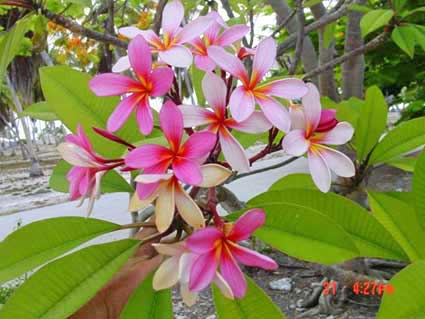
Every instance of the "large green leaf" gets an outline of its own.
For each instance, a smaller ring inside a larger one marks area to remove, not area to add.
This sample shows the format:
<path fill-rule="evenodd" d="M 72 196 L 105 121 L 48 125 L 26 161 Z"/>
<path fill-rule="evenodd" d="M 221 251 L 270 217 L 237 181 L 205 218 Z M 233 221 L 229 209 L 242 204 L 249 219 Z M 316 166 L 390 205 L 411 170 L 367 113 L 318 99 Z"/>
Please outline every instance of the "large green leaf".
<path fill-rule="evenodd" d="M 291 256 L 308 261 L 326 264 L 332 264 L 345 261 L 359 256 L 359 251 L 348 233 L 339 225 L 329 217 L 309 207 L 303 207 L 299 205 L 291 203 L 280 203 L 278 204 L 265 204 L 261 206 L 266 211 L 266 221 L 264 225 L 256 231 L 254 235 L 269 245 Z M 227 217 L 232 220 L 236 220 L 240 214 L 234 214 Z"/>
<path fill-rule="evenodd" d="M 124 178 L 115 170 L 111 170 L 102 177 L 101 184 L 101 192 L 104 193 L 127 192 L 133 192 L 134 190 Z M 69 190 L 69 182 L 66 177 L 67 173 L 68 173 L 72 166 L 64 160 L 60 160 L 56 166 L 53 171 L 49 181 L 49 187 L 57 191 L 67 193 Z"/>
<path fill-rule="evenodd" d="M 374 164 L 391 160 L 405 153 L 413 150 L 421 146 L 425 145 L 425 117 L 422 117 L 414 119 L 402 123 L 389 132 L 376 147 L 373 151 L 369 163 Z"/>
<path fill-rule="evenodd" d="M 401 27 L 396 27 L 392 32 L 391 37 L 398 47 L 403 50 L 406 54 L 408 54 L 410 58 L 413 58 L 414 54 L 415 41 L 416 37 L 416 31 L 414 27 L 412 26 L 399 26 Z"/>
<path fill-rule="evenodd" d="M 393 293 L 384 294 L 379 311 L 377 315 L 377 319 L 421 319 L 425 318 L 425 261 L 418 261 L 408 266 L 393 277 L 388 284 L 393 287 Z"/>
<path fill-rule="evenodd" d="M 9 64 L 13 59 L 17 53 L 18 53 L 25 35 L 28 30 L 30 22 L 31 21 L 30 16 L 24 18 L 17 21 L 13 28 L 8 31 L 0 40 L 0 79 L 4 80 L 3 79 L 5 73 Z"/>
<path fill-rule="evenodd" d="M 387 164 L 398 168 L 408 172 L 413 172 L 417 159 L 414 157 L 401 157 L 393 159 L 385 162 Z"/>
<path fill-rule="evenodd" d="M 197 100 L 198 105 L 203 106 L 205 106 L 205 102 L 206 103 L 202 88 L 202 80 L 205 74 L 205 72 L 199 69 L 194 65 L 192 65 L 190 69 L 192 80 L 194 90 Z"/>
<path fill-rule="evenodd" d="M 51 121 L 58 120 L 58 116 L 53 112 L 49 109 L 47 102 L 43 101 L 44 102 L 39 102 L 31 105 L 25 108 L 25 110 L 19 114 L 19 117 L 28 116 L 29 116 L 35 119 L 46 121 Z"/>
<path fill-rule="evenodd" d="M 405 4 L 406 4 L 407 0 L 392 0 L 392 2 L 391 2 L 395 10 L 395 11 L 399 13 L 402 9 Z"/>
<path fill-rule="evenodd" d="M 358 160 L 361 161 L 366 157 L 376 144 L 386 127 L 387 119 L 387 107 L 384 96 L 378 87 L 372 86 L 367 89 L 365 103 L 361 110 L 355 134 L 356 134 L 356 148 Z"/>
<path fill-rule="evenodd" d="M 309 174 L 295 173 L 297 174 L 292 174 L 288 175 L 277 181 L 268 189 L 271 191 L 276 191 L 286 189 L 295 189 L 299 188 L 304 189 L 311 189 L 316 190 L 317 188 Z"/>
<path fill-rule="evenodd" d="M 159 291 L 154 291 L 152 284 L 153 275 L 151 275 L 145 279 L 141 285 L 134 291 L 120 316 L 120 319 L 173 319 L 173 314 L 171 294 L 171 290 L 167 289 Z"/>
<path fill-rule="evenodd" d="M 319 191 L 299 189 L 287 189 L 280 191 L 266 192 L 248 201 L 248 207 L 261 207 L 265 205 L 278 204 L 284 203 L 295 204 L 302 208 L 308 208 L 313 209 L 328 217 L 332 220 L 340 225 L 349 234 L 359 250 L 361 256 L 370 257 L 376 257 L 400 260 L 407 260 L 408 258 L 403 250 L 381 224 L 363 208 L 354 202 L 344 197 L 331 193 L 324 194 Z"/>
<path fill-rule="evenodd" d="M 425 26 L 417 25 L 412 25 L 414 29 L 415 33 L 415 43 L 420 45 L 425 52 Z M 425 7 L 422 7 L 422 12 L 425 12 Z"/>
<path fill-rule="evenodd" d="M 0 244 L 0 283 L 3 283 L 39 266 L 48 261 L 102 234 L 114 231 L 120 229 L 119 225 L 105 221 L 90 218 L 76 217 L 59 217 L 35 222 L 18 229 L 7 237 Z"/>
<path fill-rule="evenodd" d="M 346 121 L 348 122 L 356 129 L 361 110 L 362 110 L 364 103 L 364 101 L 354 97 L 352 97 L 348 100 L 346 100 L 341 102 L 336 106 L 337 112 L 336 116 L 339 121 Z"/>
<path fill-rule="evenodd" d="M 112 277 L 134 252 L 138 246 L 139 241 L 131 240 L 122 240 L 105 244 L 92 246 L 78 251 L 55 261 L 45 266 L 33 275 L 17 290 L 0 311 L 0 318 L 5 319 L 23 318 L 28 319 L 51 319 L 66 318 L 72 314 L 91 298 L 95 295 L 98 290 Z"/>
<path fill-rule="evenodd" d="M 213 297 L 216 311 L 219 319 L 256 319 L 260 318 L 267 319 L 284 319 L 285 317 L 276 305 L 264 291 L 253 282 L 250 278 L 246 276 L 248 287 L 247 293 L 243 299 L 236 299 L 232 300 L 224 297 L 216 286 L 213 286 Z"/>
<path fill-rule="evenodd" d="M 422 227 L 425 228 L 425 151 L 422 152 L 416 164 L 413 179 L 413 191 L 412 193 L 414 197 L 414 203 L 416 210 L 416 214 L 419 222 Z"/>
<path fill-rule="evenodd" d="M 391 10 L 381 9 L 376 9 L 378 10 L 373 10 L 366 13 L 362 18 L 360 22 L 360 25 L 363 38 L 364 37 L 368 34 L 386 25 L 391 19 L 394 14 L 395 13 Z"/>
<path fill-rule="evenodd" d="M 369 191 L 369 202 L 374 215 L 383 226 L 391 233 L 393 237 L 405 251 L 411 261 L 415 261 L 425 257 L 425 248 L 423 244 L 425 241 L 425 231 L 418 223 L 414 208 L 403 201 L 397 199 L 384 193 L 381 193 Z"/>
<path fill-rule="evenodd" d="M 103 128 L 105 128 L 109 116 L 119 103 L 119 97 L 98 97 L 92 93 L 87 84 L 91 78 L 89 74 L 80 72 L 72 69 L 66 66 L 55 66 L 53 67 L 44 67 L 40 69 L 40 75 L 42 88 L 49 107 L 70 130 L 74 132 L 80 123 L 96 151 L 105 156 L 116 157 L 122 155 L 126 149 L 125 146 L 112 142 L 96 134 L 92 129 L 93 126 Z M 128 142 L 134 143 L 141 140 L 142 136 L 137 126 L 133 115 L 125 126 L 115 133 Z"/>

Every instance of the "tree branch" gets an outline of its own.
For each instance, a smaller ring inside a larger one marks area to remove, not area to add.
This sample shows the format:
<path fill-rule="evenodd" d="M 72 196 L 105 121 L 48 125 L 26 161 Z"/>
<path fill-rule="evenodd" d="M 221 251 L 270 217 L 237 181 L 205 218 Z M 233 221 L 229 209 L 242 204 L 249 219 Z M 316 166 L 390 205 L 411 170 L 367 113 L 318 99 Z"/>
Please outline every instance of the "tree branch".
<path fill-rule="evenodd" d="M 169 0 L 160 0 L 157 7 L 153 22 L 153 31 L 157 34 L 159 34 L 160 29 L 162 20 L 162 15 L 164 8 L 168 1 Z"/>
<path fill-rule="evenodd" d="M 282 29 L 286 27 L 286 26 L 295 15 L 296 11 L 292 11 L 290 15 L 288 16 L 281 22 L 279 24 L 275 31 L 271 34 L 271 38 L 272 36 L 274 38 Z"/>
<path fill-rule="evenodd" d="M 295 53 L 294 60 L 290 67 L 287 74 L 291 75 L 295 73 L 298 62 L 300 59 L 302 53 L 304 40 L 304 30 L 305 18 L 302 4 L 302 0 L 297 0 L 296 2 L 296 6 L 297 18 L 298 28 Z"/>

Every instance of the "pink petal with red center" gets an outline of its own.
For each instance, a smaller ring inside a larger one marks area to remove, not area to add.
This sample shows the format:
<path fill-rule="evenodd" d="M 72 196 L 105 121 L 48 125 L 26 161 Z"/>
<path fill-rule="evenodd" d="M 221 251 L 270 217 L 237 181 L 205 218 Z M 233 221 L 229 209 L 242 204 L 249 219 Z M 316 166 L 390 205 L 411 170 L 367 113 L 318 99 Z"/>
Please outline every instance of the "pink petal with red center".
<path fill-rule="evenodd" d="M 348 156 L 338 151 L 328 147 L 322 146 L 320 148 L 320 154 L 330 169 L 335 172 L 336 175 L 343 177 L 351 177 L 355 175 L 355 168 L 353 163 Z"/>
<path fill-rule="evenodd" d="M 251 116 L 255 109 L 255 101 L 254 96 L 251 91 L 246 90 L 244 86 L 238 86 L 233 92 L 230 98 L 229 104 L 232 116 L 235 120 L 239 122 L 243 121 L 247 119 Z"/>
<path fill-rule="evenodd" d="M 307 152 L 310 146 L 310 141 L 305 138 L 305 131 L 300 129 L 296 129 L 289 132 L 284 138 L 282 142 L 282 149 L 288 154 L 294 156 L 301 156 Z"/>
<path fill-rule="evenodd" d="M 318 151 L 313 152 L 309 151 L 308 154 L 308 159 L 309 169 L 313 180 L 317 187 L 323 192 L 328 192 L 330 188 L 331 184 L 331 175 L 328 167 L 325 161 Z"/>
<path fill-rule="evenodd" d="M 247 288 L 247 284 L 243 274 L 240 268 L 226 245 L 223 245 L 221 263 L 220 267 L 221 273 L 224 278 L 231 288 L 235 298 L 240 298 L 244 297 Z"/>
<path fill-rule="evenodd" d="M 112 72 L 117 73 L 123 72 L 127 70 L 131 67 L 129 58 L 128 56 L 124 56 L 119 58 L 112 68 Z"/>
<path fill-rule="evenodd" d="M 178 0 L 172 0 L 165 5 L 162 16 L 162 23 L 161 25 L 164 33 L 168 33 L 172 35 L 176 31 L 180 25 L 183 19 L 184 15 L 184 8 L 182 3 Z"/>
<path fill-rule="evenodd" d="M 137 106 L 136 111 L 136 118 L 139 128 L 140 132 L 144 135 L 148 135 L 152 132 L 154 124 L 153 121 L 153 116 L 152 111 L 147 98 L 143 98 Z"/>
<path fill-rule="evenodd" d="M 216 42 L 217 45 L 224 46 L 228 46 L 241 39 L 248 33 L 250 29 L 248 26 L 242 25 L 235 25 L 230 27 L 221 34 L 218 38 Z"/>
<path fill-rule="evenodd" d="M 198 126 L 205 125 L 213 121 L 214 121 L 215 115 L 213 112 L 209 111 L 204 108 L 198 106 L 190 105 L 180 105 L 179 108 L 181 111 L 183 115 L 184 127 L 194 127 Z"/>
<path fill-rule="evenodd" d="M 323 134 L 320 138 L 320 144 L 342 145 L 350 141 L 354 133 L 354 130 L 351 124 L 347 122 L 339 122 L 333 129 Z"/>
<path fill-rule="evenodd" d="M 202 87 L 204 95 L 208 103 L 208 105 L 212 107 L 220 117 L 224 117 L 226 104 L 226 100 L 227 90 L 226 85 L 222 79 L 213 73 L 209 72 L 205 74 L 205 75 L 202 81 Z"/>
<path fill-rule="evenodd" d="M 117 96 L 122 95 L 129 92 L 134 88 L 139 88 L 140 84 L 129 77 L 118 74 L 110 73 L 104 73 L 97 76 L 90 80 L 89 85 L 90 89 L 98 96 Z"/>
<path fill-rule="evenodd" d="M 215 276 L 217 267 L 218 266 L 218 262 L 215 256 L 214 250 L 199 256 L 193 263 L 191 268 L 189 284 L 189 289 L 192 291 L 200 291 L 208 287 L 213 280 Z"/>
<path fill-rule="evenodd" d="M 318 90 L 315 85 L 311 83 L 307 83 L 308 89 L 308 93 L 302 97 L 302 102 L 306 123 L 306 129 L 307 135 L 310 135 L 317 127 L 319 123 L 321 115 L 321 109 L 320 94 Z"/>
<path fill-rule="evenodd" d="M 193 233 L 187 238 L 186 243 L 186 248 L 192 252 L 198 254 L 203 254 L 209 252 L 215 248 L 215 242 L 223 237 L 223 233 L 218 229 L 214 227 L 207 227 L 207 228 L 197 231 Z"/>
<path fill-rule="evenodd" d="M 175 104 L 169 99 L 162 107 L 159 114 L 160 122 L 160 126 L 163 131 L 165 136 L 173 151 L 177 151 L 179 149 L 183 133 L 183 116 L 181 112 Z"/>
<path fill-rule="evenodd" d="M 150 93 L 151 96 L 157 97 L 165 95 L 168 92 L 172 85 L 174 77 L 174 73 L 171 68 L 167 67 L 158 67 L 153 70 L 151 74 L 152 90 Z"/>
<path fill-rule="evenodd" d="M 133 150 L 126 156 L 125 161 L 126 165 L 133 168 L 144 168 L 144 169 L 152 167 L 159 163 L 171 158 L 173 154 L 172 154 L 170 150 L 163 146 L 159 145 L 149 144 L 145 144 Z"/>
<path fill-rule="evenodd" d="M 242 132 L 256 134 L 265 132 L 269 130 L 272 126 L 272 125 L 265 116 L 263 112 L 259 111 L 254 111 L 248 119 L 241 122 L 236 122 L 235 120 L 231 119 L 226 120 L 225 125 L 228 127 Z"/>
<path fill-rule="evenodd" d="M 198 132 L 189 136 L 187 140 L 183 145 L 179 154 L 181 156 L 185 158 L 190 159 L 196 160 L 200 158 L 203 158 L 211 152 L 216 143 L 217 138 L 215 134 L 210 132 Z"/>
<path fill-rule="evenodd" d="M 232 254 L 239 262 L 247 266 L 254 267 L 258 267 L 267 270 L 276 270 L 278 267 L 277 263 L 272 259 L 264 255 L 252 250 L 236 244 L 229 244 L 229 247 Z"/>
<path fill-rule="evenodd" d="M 286 79 L 278 80 L 270 82 L 258 87 L 265 91 L 266 94 L 283 98 L 290 100 L 299 99 L 306 95 L 308 91 L 308 87 L 302 80 L 295 78 L 288 78 Z"/>
<path fill-rule="evenodd" d="M 180 215 L 187 224 L 191 226 L 196 230 L 205 227 L 205 220 L 203 216 L 202 212 L 198 206 L 192 198 L 182 189 L 180 185 L 177 185 L 175 192 L 175 201 L 177 209 Z"/>
<path fill-rule="evenodd" d="M 316 127 L 316 132 L 326 132 L 330 130 L 335 127 L 338 123 L 337 119 L 336 118 L 336 109 L 326 109 L 321 111 L 321 116 L 320 121 L 317 128 Z"/>
<path fill-rule="evenodd" d="M 107 131 L 114 132 L 120 129 L 128 119 L 134 109 L 141 99 L 140 95 L 136 94 L 132 94 L 122 100 L 121 101 L 113 112 L 108 119 L 107 124 Z"/>
<path fill-rule="evenodd" d="M 125 27 L 119 28 L 118 33 L 130 39 L 132 39 L 136 37 L 138 35 L 142 35 L 142 30 L 132 26 L 127 26 L 129 27 Z"/>
<path fill-rule="evenodd" d="M 172 167 L 175 175 L 179 180 L 186 184 L 193 185 L 199 185 L 202 181 L 202 174 L 200 169 L 200 165 L 194 160 L 187 159 L 182 157 L 176 157 L 173 161 Z"/>
<path fill-rule="evenodd" d="M 159 51 L 159 56 L 161 60 L 168 64 L 176 67 L 185 68 L 189 67 L 192 63 L 192 54 L 190 50 L 184 46 L 182 45 L 175 45 L 163 51 Z"/>
<path fill-rule="evenodd" d="M 195 65 L 200 69 L 207 72 L 209 71 L 213 71 L 216 65 L 213 60 L 208 57 L 209 56 L 199 55 L 195 55 L 194 60 Z"/>
<path fill-rule="evenodd" d="M 256 101 L 260 106 L 266 118 L 276 127 L 280 130 L 286 133 L 290 131 L 291 121 L 290 116 L 288 110 L 279 103 L 279 102 L 272 98 L 267 96 L 260 97 L 256 97 Z"/>
<path fill-rule="evenodd" d="M 194 38 L 198 37 L 206 31 L 210 26 L 214 24 L 214 19 L 208 18 L 210 17 L 200 16 L 183 27 L 183 28 L 176 36 L 178 43 L 182 44 L 194 39 Z"/>
<path fill-rule="evenodd" d="M 253 61 L 253 71 L 251 77 L 251 84 L 255 86 L 264 76 L 269 70 L 275 62 L 276 54 L 276 44 L 273 38 L 269 37 L 260 42 L 257 47 L 255 55 Z"/>
<path fill-rule="evenodd" d="M 147 82 L 152 66 L 152 58 L 149 46 L 145 39 L 141 35 L 137 35 L 134 39 L 130 41 L 128 48 L 128 56 L 133 70 L 138 77 L 143 79 Z"/>
<path fill-rule="evenodd" d="M 242 172 L 249 172 L 250 167 L 249 161 L 242 146 L 231 134 L 226 128 L 222 127 L 219 132 L 220 143 L 224 157 L 233 169 Z"/>
<path fill-rule="evenodd" d="M 245 84 L 248 84 L 248 75 L 242 62 L 235 56 L 227 52 L 222 48 L 218 46 L 210 46 L 207 50 L 209 57 L 218 65 L 223 69 L 239 79 Z"/>
<path fill-rule="evenodd" d="M 233 242 L 237 242 L 248 239 L 256 229 L 262 226 L 265 222 L 265 212 L 261 209 L 250 209 L 241 216 L 238 219 L 234 224 L 232 229 L 227 238 Z"/>

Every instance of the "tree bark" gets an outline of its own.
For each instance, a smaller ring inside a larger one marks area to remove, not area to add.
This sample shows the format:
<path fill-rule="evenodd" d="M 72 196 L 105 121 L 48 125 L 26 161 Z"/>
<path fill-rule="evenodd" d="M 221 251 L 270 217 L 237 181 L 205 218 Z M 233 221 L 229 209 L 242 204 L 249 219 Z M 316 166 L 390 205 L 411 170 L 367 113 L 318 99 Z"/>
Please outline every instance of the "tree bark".
<path fill-rule="evenodd" d="M 342 79 L 343 99 L 348 99 L 353 96 L 359 98 L 363 98 L 364 82 L 364 76 L 365 62 L 364 55 L 362 54 L 351 58 L 342 64 Z M 344 49 L 345 53 L 349 52 L 363 45 L 364 44 L 363 39 L 361 34 L 360 23 L 363 13 L 355 10 L 350 10 L 347 15 L 348 20 L 347 21 L 345 39 L 345 45 Z M 355 3 L 362 5 L 367 5 L 367 0 L 359 0 Z"/>
<path fill-rule="evenodd" d="M 304 37 L 303 49 L 301 55 L 301 60 L 305 71 L 307 72 L 317 68 L 318 64 L 317 56 L 316 51 L 313 44 L 311 40 L 308 36 Z M 277 25 L 286 18 L 291 15 L 292 11 L 288 4 L 285 0 L 269 0 L 270 4 L 277 15 Z M 296 19 L 291 19 L 286 26 L 288 33 L 292 34 L 296 34 L 298 26 Z M 317 77 L 311 79 L 315 84 L 319 83 Z"/>

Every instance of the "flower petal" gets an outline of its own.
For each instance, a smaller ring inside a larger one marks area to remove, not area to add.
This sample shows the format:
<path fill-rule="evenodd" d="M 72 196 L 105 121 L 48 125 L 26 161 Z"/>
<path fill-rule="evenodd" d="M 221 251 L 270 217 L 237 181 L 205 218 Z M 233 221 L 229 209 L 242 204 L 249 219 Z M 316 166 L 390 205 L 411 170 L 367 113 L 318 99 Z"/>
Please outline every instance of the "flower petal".
<path fill-rule="evenodd" d="M 250 164 L 248 159 L 242 146 L 231 134 L 226 128 L 222 127 L 219 132 L 220 146 L 221 144 L 222 151 L 225 158 L 232 168 L 238 171 L 243 172 L 248 172 L 250 168 Z"/>
<path fill-rule="evenodd" d="M 247 119 L 241 122 L 237 122 L 232 119 L 226 119 L 225 125 L 228 127 L 242 132 L 256 134 L 265 132 L 269 130 L 272 126 L 272 125 L 265 116 L 263 112 L 259 111 L 254 111 L 251 116 Z"/>
<path fill-rule="evenodd" d="M 171 159 L 172 154 L 170 150 L 165 147 L 160 145 L 150 144 L 145 144 L 133 150 L 126 156 L 125 161 L 126 165 L 133 168 L 148 168 L 154 166 L 160 162 Z"/>
<path fill-rule="evenodd" d="M 202 181 L 202 176 L 199 163 L 194 160 L 188 159 L 181 157 L 176 157 L 173 161 L 172 167 L 176 178 L 186 184 L 193 185 L 199 185 Z"/>
<path fill-rule="evenodd" d="M 195 160 L 202 159 L 210 153 L 213 149 L 217 140 L 216 134 L 206 131 L 201 132 L 197 132 L 189 136 L 189 137 L 183 145 L 178 155 L 186 158 Z"/>
<path fill-rule="evenodd" d="M 192 54 L 190 50 L 184 46 L 182 45 L 175 45 L 163 51 L 159 51 L 159 56 L 161 60 L 170 65 L 177 67 L 185 68 L 189 67 L 192 63 Z"/>
<path fill-rule="evenodd" d="M 150 49 L 145 39 L 141 35 L 137 35 L 133 40 L 131 40 L 128 46 L 128 56 L 133 70 L 138 77 L 139 78 L 143 78 L 147 82 L 152 66 L 152 58 Z"/>
<path fill-rule="evenodd" d="M 185 43 L 199 36 L 205 32 L 213 23 L 214 25 L 214 19 L 210 18 L 211 17 L 200 16 L 183 27 L 183 28 L 176 36 L 177 40 L 178 38 L 178 43 Z"/>
<path fill-rule="evenodd" d="M 223 233 L 218 229 L 214 227 L 208 227 L 201 230 L 195 232 L 187 238 L 186 243 L 186 248 L 192 252 L 198 254 L 203 254 L 212 250 L 215 248 L 215 242 L 223 237 Z"/>
<path fill-rule="evenodd" d="M 163 32 L 171 35 L 175 33 L 182 21 L 184 16 L 184 8 L 182 3 L 178 0 L 170 1 L 165 5 L 162 16 L 162 22 L 161 27 L 162 25 Z"/>
<path fill-rule="evenodd" d="M 321 113 L 320 93 L 319 92 L 315 85 L 311 83 L 307 83 L 308 89 L 307 94 L 302 97 L 302 102 L 306 123 L 306 127 L 305 129 L 308 137 L 316 129 L 320 121 Z"/>
<path fill-rule="evenodd" d="M 322 157 L 319 152 L 315 152 L 309 151 L 308 154 L 308 159 L 309 169 L 313 180 L 317 187 L 323 192 L 328 192 L 330 188 L 331 184 L 331 175 L 328 167 L 325 161 Z"/>
<path fill-rule="evenodd" d="M 204 95 L 210 107 L 214 108 L 219 117 L 224 117 L 225 113 L 226 101 L 227 90 L 226 85 L 222 79 L 213 73 L 209 72 L 205 74 L 205 75 L 202 81 L 202 87 Z"/>
<path fill-rule="evenodd" d="M 329 131 L 335 127 L 338 123 L 338 121 L 336 118 L 337 109 L 325 109 L 321 111 L 321 116 L 320 121 L 317 128 L 316 127 L 316 132 L 325 132 Z"/>
<path fill-rule="evenodd" d="M 155 204 L 155 223 L 159 232 L 162 233 L 166 231 L 170 226 L 172 222 L 174 217 L 175 205 L 175 201 L 174 182 L 170 182 L 161 189 Z"/>
<path fill-rule="evenodd" d="M 255 208 L 249 210 L 239 217 L 237 221 L 235 222 L 231 231 L 227 237 L 230 241 L 237 242 L 248 239 L 256 229 L 262 226 L 265 222 L 265 214 L 264 210 Z"/>
<path fill-rule="evenodd" d="M 339 122 L 334 128 L 327 132 L 323 134 L 320 138 L 320 144 L 342 145 L 350 141 L 354 133 L 354 130 L 351 124 L 347 122 Z"/>
<path fill-rule="evenodd" d="M 131 197 L 129 204 L 128 211 L 130 212 L 139 211 L 149 207 L 156 198 L 158 194 L 154 191 L 158 189 L 156 189 L 150 194 L 151 195 L 144 198 L 146 199 L 140 199 L 138 192 L 139 185 L 143 185 L 139 183 L 139 184 L 136 185 L 136 191 Z"/>
<path fill-rule="evenodd" d="M 136 187 L 137 197 L 131 205 L 135 207 L 140 207 L 140 209 L 147 208 L 145 207 L 149 206 L 158 195 L 158 193 L 160 186 L 160 182 L 155 182 L 157 183 L 147 183 L 145 184 L 141 183 L 137 183 Z"/>
<path fill-rule="evenodd" d="M 213 71 L 216 65 L 212 59 L 205 55 L 195 55 L 194 60 L 195 65 L 201 70 L 208 72 L 209 71 Z"/>
<path fill-rule="evenodd" d="M 181 112 L 174 103 L 169 99 L 162 107 L 159 114 L 160 120 L 160 126 L 163 131 L 165 136 L 173 151 L 177 151 L 179 149 L 183 133 L 183 116 Z"/>
<path fill-rule="evenodd" d="M 235 56 L 227 52 L 222 48 L 218 46 L 210 46 L 207 50 L 209 57 L 218 65 L 223 69 L 239 79 L 245 84 L 248 84 L 248 75 L 244 66 L 240 60 Z"/>
<path fill-rule="evenodd" d="M 241 298 L 246 294 L 247 284 L 243 274 L 239 266 L 226 245 L 223 245 L 221 263 L 220 269 L 223 277 L 231 288 L 235 298 Z"/>
<path fill-rule="evenodd" d="M 168 180 L 173 176 L 173 174 L 167 173 L 165 174 L 144 174 L 138 175 L 135 179 L 135 181 L 141 183 L 145 184 L 149 184 L 158 182 Z"/>
<path fill-rule="evenodd" d="M 172 85 L 174 77 L 174 72 L 168 67 L 158 67 L 153 70 L 151 74 L 152 90 L 150 94 L 152 96 L 156 97 L 165 95 L 168 92 Z"/>
<path fill-rule="evenodd" d="M 177 209 L 179 213 L 185 222 L 196 229 L 200 229 L 205 227 L 205 220 L 201 211 L 197 204 L 194 201 L 181 187 L 182 186 L 178 185 L 175 191 L 175 201 Z"/>
<path fill-rule="evenodd" d="M 342 153 L 329 147 L 321 146 L 320 149 L 320 154 L 330 169 L 335 172 L 336 175 L 343 177 L 351 177 L 355 175 L 355 168 L 353 163 L 349 157 Z"/>
<path fill-rule="evenodd" d="M 233 117 L 237 122 L 241 122 L 248 119 L 251 116 L 255 109 L 255 101 L 254 96 L 251 91 L 246 90 L 243 86 L 238 86 L 232 93 L 229 103 L 230 109 Z"/>
<path fill-rule="evenodd" d="M 201 255 L 196 259 L 192 265 L 190 273 L 189 288 L 192 291 L 200 291 L 209 286 L 213 280 L 215 276 L 217 267 L 218 266 L 218 262 L 215 256 L 215 251 L 213 250 Z"/>
<path fill-rule="evenodd" d="M 276 127 L 286 133 L 290 131 L 291 122 L 289 113 L 286 108 L 274 99 L 270 97 L 266 96 L 256 97 L 256 101 L 260 106 L 266 118 Z"/>
<path fill-rule="evenodd" d="M 265 93 L 270 95 L 279 97 L 290 100 L 299 99 L 306 95 L 308 91 L 308 87 L 302 80 L 295 78 L 285 78 L 287 79 L 278 80 L 267 83 L 256 88 L 264 90 Z"/>
<path fill-rule="evenodd" d="M 140 30 L 140 34 L 144 37 L 147 42 L 155 47 L 156 47 L 163 42 L 161 40 L 153 30 Z"/>
<path fill-rule="evenodd" d="M 137 106 L 136 111 L 136 118 L 139 128 L 140 132 L 144 135 L 148 135 L 152 132 L 154 124 L 152 110 L 149 104 L 149 100 L 147 98 L 143 98 Z"/>
<path fill-rule="evenodd" d="M 98 167 L 99 165 L 88 151 L 78 145 L 69 142 L 65 142 L 60 144 L 57 148 L 63 159 L 72 165 L 82 167 Z"/>
<path fill-rule="evenodd" d="M 120 129 L 128 119 L 136 106 L 140 102 L 141 96 L 137 94 L 132 94 L 125 98 L 121 100 L 121 101 L 115 109 L 108 119 L 107 124 L 107 131 L 114 132 Z"/>
<path fill-rule="evenodd" d="M 190 291 L 189 286 L 188 284 L 184 284 L 180 283 L 180 293 L 184 303 L 189 307 L 193 306 L 196 302 L 198 298 L 198 294 L 199 293 Z"/>
<path fill-rule="evenodd" d="M 229 285 L 219 272 L 216 272 L 216 276 L 214 277 L 213 281 L 221 291 L 221 292 L 223 295 L 225 297 L 229 299 L 234 299 L 234 296 L 231 288 Z"/>
<path fill-rule="evenodd" d="M 130 39 L 132 39 L 136 37 L 138 35 L 142 35 L 142 30 L 132 26 L 127 26 L 129 27 L 125 27 L 119 28 L 118 33 Z"/>
<path fill-rule="evenodd" d="M 278 268 L 278 264 L 272 259 L 264 255 L 252 250 L 236 244 L 230 244 L 229 247 L 233 256 L 241 263 L 247 266 L 254 267 L 258 267 L 267 270 L 275 270 Z"/>
<path fill-rule="evenodd" d="M 179 279 L 177 270 L 179 265 L 179 256 L 175 256 L 165 259 L 161 264 L 157 270 L 154 275 L 152 284 L 154 289 L 158 291 L 169 288 L 173 286 L 177 283 Z"/>
<path fill-rule="evenodd" d="M 98 96 L 119 96 L 131 91 L 131 89 L 139 87 L 140 85 L 138 82 L 126 76 L 118 74 L 112 73 L 104 73 L 97 76 L 90 80 L 89 85 L 90 89 Z"/>
<path fill-rule="evenodd" d="M 301 156 L 307 152 L 310 146 L 310 141 L 305 138 L 305 131 L 300 129 L 296 129 L 289 132 L 284 138 L 282 142 L 282 149 L 288 154 L 294 156 Z"/>
<path fill-rule="evenodd" d="M 131 67 L 129 58 L 126 54 L 126 56 L 120 57 L 112 68 L 112 72 L 117 73 L 123 72 L 127 70 Z"/>
<path fill-rule="evenodd" d="M 240 24 L 241 25 L 234 25 L 225 30 L 218 38 L 216 42 L 217 45 L 222 46 L 228 46 L 241 39 L 245 35 L 249 32 L 250 28 L 248 26 Z"/>
<path fill-rule="evenodd" d="M 302 109 L 302 106 L 298 105 L 291 105 L 289 108 L 289 112 L 291 120 L 291 130 L 300 129 L 304 130 L 305 128 L 305 120 L 304 113 Z"/>
<path fill-rule="evenodd" d="M 257 46 L 253 61 L 253 69 L 251 77 L 251 84 L 255 86 L 264 76 L 269 70 L 275 62 L 276 56 L 276 43 L 274 39 L 269 37 L 261 41 Z"/>
<path fill-rule="evenodd" d="M 183 115 L 184 127 L 193 127 L 205 125 L 211 122 L 215 115 L 210 111 L 201 107 L 193 105 L 180 105 L 179 108 Z"/>
<path fill-rule="evenodd" d="M 232 171 L 218 164 L 206 164 L 202 166 L 201 165 L 201 169 L 202 175 L 203 176 L 202 183 L 198 185 L 201 187 L 207 188 L 216 186 L 221 184 L 225 181 L 231 176 L 232 172 Z"/>

